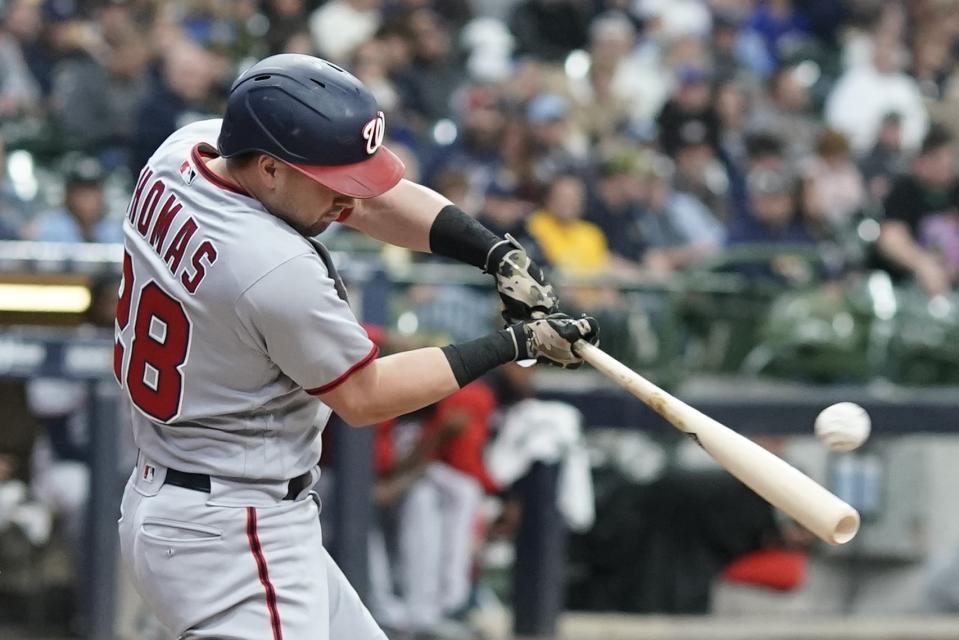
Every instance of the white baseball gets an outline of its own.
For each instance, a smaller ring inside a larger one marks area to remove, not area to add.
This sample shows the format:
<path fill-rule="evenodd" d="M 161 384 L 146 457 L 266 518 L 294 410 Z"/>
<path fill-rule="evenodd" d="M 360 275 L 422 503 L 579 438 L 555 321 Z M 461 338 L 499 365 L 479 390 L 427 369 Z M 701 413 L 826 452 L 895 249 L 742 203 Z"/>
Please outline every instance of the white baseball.
<path fill-rule="evenodd" d="M 871 427 L 871 421 L 867 412 L 859 405 L 849 402 L 840 402 L 825 408 L 817 417 L 815 423 L 815 436 L 832 451 L 845 452 L 851 451 L 862 445 L 870 435 Z"/>

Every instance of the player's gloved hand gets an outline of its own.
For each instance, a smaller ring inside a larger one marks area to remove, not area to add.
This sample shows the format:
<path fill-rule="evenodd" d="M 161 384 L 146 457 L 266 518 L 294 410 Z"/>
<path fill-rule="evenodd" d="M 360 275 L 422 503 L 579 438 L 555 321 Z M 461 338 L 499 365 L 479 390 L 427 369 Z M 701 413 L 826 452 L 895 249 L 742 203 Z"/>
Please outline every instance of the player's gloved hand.
<path fill-rule="evenodd" d="M 581 339 L 593 344 L 598 344 L 599 327 L 596 319 L 585 315 L 575 319 L 563 313 L 554 313 L 543 318 L 516 324 L 511 327 L 517 340 L 517 361 L 534 359 L 540 362 L 571 369 L 581 367 L 582 359 L 572 351 L 572 344 Z"/>
<path fill-rule="evenodd" d="M 504 305 L 502 316 L 508 325 L 529 320 L 536 314 L 540 316 L 556 312 L 558 308 L 558 299 L 551 284 L 546 279 L 542 268 L 530 258 L 518 241 L 507 234 L 503 240 L 492 247 L 487 256 L 485 271 L 495 278 L 498 291 Z"/>

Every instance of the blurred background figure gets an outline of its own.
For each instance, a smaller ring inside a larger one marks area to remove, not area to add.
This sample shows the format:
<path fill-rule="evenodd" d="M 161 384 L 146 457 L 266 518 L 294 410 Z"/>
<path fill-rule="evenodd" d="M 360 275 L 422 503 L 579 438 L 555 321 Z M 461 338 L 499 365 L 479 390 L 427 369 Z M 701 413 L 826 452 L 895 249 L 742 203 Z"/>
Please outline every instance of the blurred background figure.
<path fill-rule="evenodd" d="M 797 181 L 794 176 L 784 170 L 756 169 L 747 176 L 747 184 L 749 215 L 738 220 L 731 226 L 728 237 L 728 244 L 767 242 L 812 243 L 813 237 L 801 213 Z"/>
<path fill-rule="evenodd" d="M 161 73 L 153 78 L 150 87 L 138 105 L 130 165 L 132 173 L 136 176 L 149 157 L 170 133 L 191 122 L 214 117 L 222 111 L 215 88 L 224 70 L 222 62 L 203 48 L 187 40 L 174 40 L 164 52 L 161 64 Z"/>
<path fill-rule="evenodd" d="M 883 117 L 878 136 L 875 146 L 860 160 L 860 169 L 866 183 L 868 197 L 871 203 L 881 202 L 888 194 L 895 179 L 907 170 L 907 157 L 902 145 L 902 118 L 897 112 L 890 112 Z"/>
<path fill-rule="evenodd" d="M 117 219 L 108 216 L 104 187 L 105 174 L 102 165 L 94 157 L 78 156 L 71 159 L 65 181 L 63 207 L 40 215 L 26 230 L 25 237 L 36 241 L 73 243 L 88 242 L 122 242 L 122 231 Z"/>
<path fill-rule="evenodd" d="M 885 216 L 878 245 L 880 252 L 897 275 L 912 275 L 925 292 L 934 295 L 946 293 L 955 286 L 959 272 L 959 218 L 954 135 L 943 128 L 933 127 L 925 137 L 910 174 L 904 175 L 895 182 L 884 202 Z"/>
<path fill-rule="evenodd" d="M 815 155 L 807 160 L 802 170 L 805 183 L 803 192 L 804 200 L 803 206 L 811 223 L 816 226 L 822 235 L 830 236 L 841 230 L 849 228 L 854 215 L 860 212 L 866 204 L 866 190 L 863 178 L 853 159 L 845 136 L 837 132 L 826 130 L 818 137 Z"/>
<path fill-rule="evenodd" d="M 30 212 L 29 203 L 19 196 L 10 183 L 7 173 L 7 162 L 6 141 L 0 135 L 0 239 L 6 240 L 19 238 L 19 228 L 28 220 Z"/>
<path fill-rule="evenodd" d="M 314 11 L 309 18 L 309 24 L 314 46 L 319 55 L 332 61 L 345 64 L 358 46 L 374 35 L 380 25 L 381 20 L 379 0 L 331 0 Z"/>
<path fill-rule="evenodd" d="M 675 169 L 671 161 L 663 156 L 652 159 L 646 178 L 644 208 L 639 218 L 639 229 L 646 243 L 646 252 L 643 258 L 643 264 L 654 271 L 665 272 L 677 271 L 718 252 L 723 243 L 725 234 L 722 225 L 694 195 L 676 190 L 672 185 Z"/>
<path fill-rule="evenodd" d="M 919 147 L 928 126 L 928 117 L 916 80 L 902 72 L 905 53 L 901 44 L 897 41 L 877 39 L 872 45 L 872 55 L 871 62 L 849 68 L 840 76 L 828 98 L 824 113 L 825 120 L 830 127 L 847 135 L 854 150 L 858 153 L 866 152 L 876 143 L 883 116 L 892 111 L 899 113 L 902 119 L 902 143 L 904 148 L 913 151 Z"/>
<path fill-rule="evenodd" d="M 0 26 L 0 117 L 12 117 L 31 112 L 38 107 L 40 88 L 26 60 L 26 44 L 36 37 L 40 27 L 39 11 L 36 3 L 23 0 L 9 3 L 2 13 L 3 20 Z"/>
<path fill-rule="evenodd" d="M 800 159 L 811 152 L 822 128 L 821 122 L 814 111 L 809 89 L 809 79 L 804 77 L 798 68 L 792 65 L 785 65 L 778 68 L 768 82 L 768 91 L 761 94 L 760 103 L 750 116 L 749 127 L 752 131 L 772 133 L 784 137 L 787 153 L 793 160 Z"/>
<path fill-rule="evenodd" d="M 562 272 L 575 276 L 595 275 L 601 273 L 608 265 L 609 258 L 607 241 L 601 229 L 592 223 L 584 220 L 585 190 L 583 179 L 575 174 L 561 174 L 554 177 L 547 188 L 543 208 L 532 214 L 529 223 L 530 232 L 542 248 L 549 262 Z"/>
<path fill-rule="evenodd" d="M 474 541 L 483 493 L 499 490 L 484 468 L 483 455 L 496 402 L 488 386 L 477 381 L 434 406 L 378 426 L 376 440 L 376 464 L 378 475 L 375 492 L 380 524 L 373 537 L 370 560 L 373 585 L 372 610 L 378 620 L 392 631 L 425 634 L 443 638 L 473 638 L 463 620 L 473 588 Z"/>

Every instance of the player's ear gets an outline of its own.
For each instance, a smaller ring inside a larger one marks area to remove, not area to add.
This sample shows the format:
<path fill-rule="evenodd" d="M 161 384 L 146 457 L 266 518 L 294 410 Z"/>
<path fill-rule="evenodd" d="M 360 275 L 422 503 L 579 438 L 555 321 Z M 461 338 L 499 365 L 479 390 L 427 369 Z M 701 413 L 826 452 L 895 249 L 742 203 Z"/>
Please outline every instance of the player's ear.
<path fill-rule="evenodd" d="M 267 154 L 260 154 L 257 160 L 257 170 L 261 178 L 268 187 L 272 188 L 276 186 L 276 182 L 278 169 L 278 160 Z"/>

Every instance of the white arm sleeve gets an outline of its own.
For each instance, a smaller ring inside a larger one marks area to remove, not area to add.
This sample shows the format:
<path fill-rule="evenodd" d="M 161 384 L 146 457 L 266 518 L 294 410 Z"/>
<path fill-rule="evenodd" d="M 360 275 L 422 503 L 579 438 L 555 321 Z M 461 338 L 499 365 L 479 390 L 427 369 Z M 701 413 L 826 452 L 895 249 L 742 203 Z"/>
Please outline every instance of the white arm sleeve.
<path fill-rule="evenodd" d="M 272 270 L 247 289 L 237 301 L 236 311 L 241 322 L 280 370 L 309 393 L 318 394 L 331 390 L 355 371 L 376 357 L 378 350 L 359 323 L 346 302 L 339 297 L 323 263 L 315 253 L 306 253 L 293 258 Z"/>

